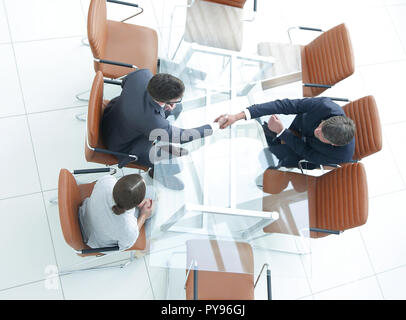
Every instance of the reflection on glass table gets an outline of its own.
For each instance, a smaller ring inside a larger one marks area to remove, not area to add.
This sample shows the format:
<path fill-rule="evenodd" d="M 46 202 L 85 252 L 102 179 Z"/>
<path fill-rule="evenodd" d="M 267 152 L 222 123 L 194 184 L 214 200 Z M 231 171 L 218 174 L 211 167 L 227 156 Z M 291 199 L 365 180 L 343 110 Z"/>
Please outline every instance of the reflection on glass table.
<path fill-rule="evenodd" d="M 183 270 L 183 282 L 188 281 L 190 275 L 185 279 L 185 272 L 192 270 L 214 272 L 250 274 L 252 280 L 266 262 L 270 266 L 274 275 L 305 277 L 301 255 L 311 252 L 308 237 L 308 216 L 306 178 L 302 189 L 295 189 L 291 182 L 281 186 L 278 195 L 271 195 L 262 189 L 263 174 L 269 166 L 274 166 L 276 158 L 269 152 L 261 124 L 255 120 L 237 122 L 227 129 L 215 131 L 213 135 L 181 145 L 188 150 L 188 155 L 169 160 L 163 158 L 154 168 L 154 187 L 157 194 L 156 210 L 150 222 L 148 265 L 151 271 L 155 268 L 166 269 L 169 274 L 175 270 Z M 177 127 L 189 128 L 212 122 L 219 114 L 239 112 L 249 104 L 248 97 L 241 97 L 195 108 L 181 112 L 176 120 L 172 119 Z M 198 265 L 190 265 L 191 261 L 188 257 L 188 244 L 195 241 L 227 241 L 229 250 L 236 250 L 243 242 L 253 249 L 253 268 L 237 268 L 242 262 L 239 254 L 232 255 L 220 250 L 212 262 L 200 261 Z M 280 236 L 264 237 L 264 231 L 278 221 L 290 209 L 293 221 L 300 232 L 293 232 Z M 160 183 L 167 174 L 168 165 L 179 165 L 180 172 L 175 176 L 184 183 L 184 190 L 171 190 Z M 291 268 L 287 268 L 283 265 L 292 259 Z M 277 179 L 271 183 L 276 188 Z M 153 279 L 153 286 L 160 286 Z"/>
<path fill-rule="evenodd" d="M 216 102 L 247 95 L 255 83 L 259 83 L 266 89 L 301 80 L 301 71 L 300 46 L 289 43 L 270 43 L 264 34 L 268 33 L 267 27 L 264 23 L 264 18 L 269 19 L 267 12 L 260 9 L 253 11 L 252 4 L 247 2 L 243 8 L 233 4 L 215 3 L 216 1 L 190 0 L 168 4 L 159 19 L 169 19 L 171 27 L 161 27 L 159 31 L 164 39 L 161 45 L 159 72 L 169 73 L 182 79 L 186 86 L 183 108 L 187 109 L 191 105 L 206 105 L 205 96 Z M 257 14 L 263 17 L 255 20 Z"/>

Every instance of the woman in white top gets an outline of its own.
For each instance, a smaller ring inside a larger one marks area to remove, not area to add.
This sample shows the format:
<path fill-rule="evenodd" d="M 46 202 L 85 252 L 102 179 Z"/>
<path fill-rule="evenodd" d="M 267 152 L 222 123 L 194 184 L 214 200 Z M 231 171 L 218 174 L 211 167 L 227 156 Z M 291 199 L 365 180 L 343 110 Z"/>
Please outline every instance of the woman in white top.
<path fill-rule="evenodd" d="M 115 177 L 110 175 L 104 176 L 97 181 L 90 197 L 85 199 L 79 210 L 79 218 L 80 226 L 84 242 L 91 248 L 109 247 L 118 245 L 120 250 L 124 250 L 133 246 L 139 235 L 139 231 L 147 219 L 151 216 L 152 210 L 152 199 L 145 199 L 146 187 L 144 180 L 139 174 L 132 174 L 123 177 L 118 180 Z"/>

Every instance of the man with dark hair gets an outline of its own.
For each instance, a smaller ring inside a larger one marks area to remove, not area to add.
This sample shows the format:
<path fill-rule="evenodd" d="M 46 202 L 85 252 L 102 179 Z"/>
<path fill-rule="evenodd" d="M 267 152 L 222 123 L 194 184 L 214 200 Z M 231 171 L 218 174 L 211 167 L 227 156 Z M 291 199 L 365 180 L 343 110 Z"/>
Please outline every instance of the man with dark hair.
<path fill-rule="evenodd" d="M 136 163 L 151 168 L 148 173 L 152 178 L 154 174 L 153 169 L 155 163 L 159 158 L 162 150 L 171 156 L 182 156 L 186 151 L 169 143 L 185 143 L 211 134 L 220 127 L 218 123 L 213 123 L 190 129 L 182 129 L 171 125 L 167 119 L 170 114 L 181 101 L 185 90 L 183 82 L 179 79 L 169 74 L 158 74 L 154 75 L 147 69 L 140 69 L 127 75 L 122 82 L 122 91 L 120 95 L 110 101 L 105 110 L 102 119 L 101 128 L 103 141 L 110 150 L 136 155 L 138 159 Z M 171 188 L 182 189 L 183 184 L 173 176 L 181 170 L 176 166 L 167 166 L 168 176 L 172 176 Z M 125 165 L 133 160 L 130 158 L 120 158 L 120 164 Z M 166 146 L 155 145 L 158 141 L 165 142 Z"/>
<path fill-rule="evenodd" d="M 162 102 L 169 101 L 172 99 L 177 98 L 183 96 L 185 89 L 183 82 L 179 79 L 169 74 L 161 73 L 152 77 L 148 83 L 147 90 L 151 97 L 156 101 Z"/>
<path fill-rule="evenodd" d="M 319 165 L 336 164 L 351 162 L 355 147 L 355 124 L 350 118 L 346 117 L 343 109 L 329 98 L 323 97 L 290 100 L 286 99 L 253 105 L 238 114 L 220 116 L 216 120 L 227 117 L 226 121 L 219 127 L 223 129 L 237 121 L 243 119 L 248 120 L 271 114 L 268 123 L 262 124 L 270 150 L 279 160 L 278 167 L 298 167 L 299 161 L 304 159 L 311 163 L 307 165 L 308 169 L 315 168 Z M 276 114 L 298 114 L 287 130 Z"/>

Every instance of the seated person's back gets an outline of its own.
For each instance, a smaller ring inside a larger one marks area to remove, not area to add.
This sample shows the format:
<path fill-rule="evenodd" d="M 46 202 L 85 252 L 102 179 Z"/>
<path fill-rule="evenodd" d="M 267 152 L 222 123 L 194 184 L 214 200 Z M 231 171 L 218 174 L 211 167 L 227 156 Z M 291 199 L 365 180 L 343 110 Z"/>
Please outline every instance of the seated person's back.
<path fill-rule="evenodd" d="M 172 126 L 167 118 L 177 104 L 181 102 L 185 88 L 181 80 L 169 74 L 159 74 L 153 75 L 148 69 L 140 69 L 127 75 L 123 80 L 121 94 L 110 101 L 103 114 L 101 125 L 102 138 L 108 149 L 120 152 L 134 154 L 138 157 L 137 163 L 152 168 L 155 162 L 150 152 L 154 141 L 159 137 L 160 142 L 171 143 L 186 143 L 213 133 L 213 127 L 218 130 L 218 124 L 212 123 L 193 128 L 185 129 Z M 125 165 L 134 159 L 129 158 L 125 159 L 119 158 L 120 162 Z"/>
<path fill-rule="evenodd" d="M 146 186 L 142 177 L 137 174 L 132 174 L 123 177 L 118 180 L 113 176 L 110 175 L 104 176 L 97 181 L 90 197 L 85 199 L 79 210 L 79 219 L 83 240 L 91 248 L 109 247 L 118 245 L 120 250 L 124 250 L 133 246 L 137 240 L 141 228 L 147 218 L 151 215 L 152 209 L 152 200 L 148 199 L 144 199 L 146 192 Z"/>

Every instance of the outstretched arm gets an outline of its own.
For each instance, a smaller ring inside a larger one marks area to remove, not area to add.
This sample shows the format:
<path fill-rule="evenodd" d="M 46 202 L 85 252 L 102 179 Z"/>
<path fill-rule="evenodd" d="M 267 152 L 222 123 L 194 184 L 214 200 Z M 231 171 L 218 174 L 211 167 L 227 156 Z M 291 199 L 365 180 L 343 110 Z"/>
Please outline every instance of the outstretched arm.
<path fill-rule="evenodd" d="M 256 104 L 249 107 L 247 109 L 252 119 L 260 117 L 265 115 L 278 114 L 287 114 L 285 115 L 294 114 L 299 114 L 303 113 L 310 112 L 319 105 L 317 104 L 321 98 L 307 98 L 303 99 L 289 99 L 277 100 L 260 104 Z"/>
<path fill-rule="evenodd" d="M 291 100 L 289 99 L 277 100 L 260 104 L 256 104 L 251 106 L 247 108 L 243 111 L 236 114 L 224 114 L 218 117 L 215 121 L 220 121 L 221 118 L 226 119 L 225 123 L 219 126 L 223 129 L 231 125 L 237 121 L 243 119 L 248 120 L 257 118 L 265 115 L 280 114 L 297 114 L 309 112 L 313 110 L 318 107 L 320 98 L 306 98 L 304 99 L 295 99 Z"/>

